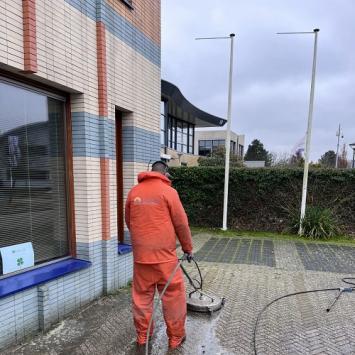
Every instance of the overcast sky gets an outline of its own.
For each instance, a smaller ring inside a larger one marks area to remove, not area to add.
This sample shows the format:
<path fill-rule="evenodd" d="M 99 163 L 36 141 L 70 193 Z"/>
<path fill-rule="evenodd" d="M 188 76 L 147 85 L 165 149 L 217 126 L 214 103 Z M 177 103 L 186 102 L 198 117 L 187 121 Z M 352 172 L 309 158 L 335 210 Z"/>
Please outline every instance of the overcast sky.
<path fill-rule="evenodd" d="M 188 100 L 201 109 L 221 117 L 226 117 L 229 55 L 229 41 L 195 41 L 194 37 L 219 36 L 235 32 L 236 36 L 232 130 L 246 135 L 246 145 L 256 138 L 260 139 L 269 151 L 283 153 L 290 152 L 294 145 L 305 135 L 307 120 L 313 48 L 313 35 L 279 36 L 274 33 L 282 31 L 311 31 L 316 27 L 320 28 L 315 98 L 314 118 L 311 159 L 316 160 L 327 150 L 336 149 L 336 132 L 338 124 L 342 124 L 344 135 L 343 143 L 355 143 L 355 0 L 349 0 L 192 0 L 162 0 L 162 78 L 176 84 Z M 348 148 L 348 158 L 351 152 Z"/>

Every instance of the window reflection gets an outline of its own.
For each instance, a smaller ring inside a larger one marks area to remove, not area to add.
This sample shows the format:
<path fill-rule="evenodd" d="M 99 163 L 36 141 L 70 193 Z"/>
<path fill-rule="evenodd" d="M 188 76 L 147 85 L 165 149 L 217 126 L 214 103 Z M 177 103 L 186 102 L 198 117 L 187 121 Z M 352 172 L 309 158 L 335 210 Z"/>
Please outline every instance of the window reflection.
<path fill-rule="evenodd" d="M 65 137 L 64 102 L 0 81 L 0 247 L 8 246 L 26 242 L 33 242 L 36 263 L 68 254 L 65 177 Z"/>
<path fill-rule="evenodd" d="M 161 137 L 160 141 L 162 146 L 166 146 L 179 152 L 194 154 L 194 134 L 195 126 L 189 123 L 182 120 L 177 119 L 172 116 L 165 113 L 165 107 L 162 100 L 161 111 Z"/>
<path fill-rule="evenodd" d="M 224 139 L 221 139 L 217 140 L 199 140 L 199 155 L 202 156 L 206 156 L 210 155 L 220 147 L 225 147 L 225 141 Z M 230 150 L 231 154 L 237 154 L 236 148 L 236 144 L 237 143 L 232 140 L 230 142 Z"/>

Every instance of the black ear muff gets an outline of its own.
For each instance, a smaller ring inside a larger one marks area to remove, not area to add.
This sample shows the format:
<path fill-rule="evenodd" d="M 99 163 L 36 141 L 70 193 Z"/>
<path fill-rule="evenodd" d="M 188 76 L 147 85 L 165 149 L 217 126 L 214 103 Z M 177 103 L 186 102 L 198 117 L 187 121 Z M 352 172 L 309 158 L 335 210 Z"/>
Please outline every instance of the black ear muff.
<path fill-rule="evenodd" d="M 165 168 L 165 172 L 168 172 L 168 165 L 163 161 L 157 161 L 153 163 L 152 166 L 152 170 L 153 168 L 156 164 L 160 164 L 164 166 Z"/>

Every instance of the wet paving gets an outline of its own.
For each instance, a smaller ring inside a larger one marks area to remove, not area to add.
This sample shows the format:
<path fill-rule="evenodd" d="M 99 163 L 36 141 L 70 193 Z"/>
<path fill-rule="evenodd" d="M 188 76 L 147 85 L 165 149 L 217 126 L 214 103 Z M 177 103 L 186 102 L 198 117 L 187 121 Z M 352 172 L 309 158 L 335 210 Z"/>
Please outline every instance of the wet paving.
<path fill-rule="evenodd" d="M 187 321 L 187 340 L 179 350 L 169 351 L 162 314 L 158 312 L 154 335 L 150 348 L 150 354 L 254 354 L 253 341 L 254 326 L 258 314 L 265 305 L 275 298 L 293 292 L 305 290 L 346 286 L 340 281 L 343 276 L 355 276 L 354 260 L 355 248 L 335 245 L 294 243 L 290 241 L 269 241 L 250 238 L 218 238 L 205 234 L 194 236 L 196 252 L 204 279 L 204 288 L 209 292 L 226 298 L 226 304 L 222 310 L 212 315 L 195 313 L 189 313 Z M 330 291 L 300 295 L 283 299 L 271 306 L 261 317 L 256 338 L 256 349 L 258 355 L 291 354 L 355 354 L 355 293 L 347 293 L 342 296 L 330 313 L 325 311 L 337 295 L 337 291 Z M 48 332 L 9 350 L 3 354 L 52 354 L 144 354 L 144 349 L 137 349 L 135 343 L 135 335 L 131 312 L 130 291 L 126 288 L 115 295 L 103 297 L 65 320 Z M 192 264 L 185 264 L 192 277 L 197 277 L 197 273 Z"/>

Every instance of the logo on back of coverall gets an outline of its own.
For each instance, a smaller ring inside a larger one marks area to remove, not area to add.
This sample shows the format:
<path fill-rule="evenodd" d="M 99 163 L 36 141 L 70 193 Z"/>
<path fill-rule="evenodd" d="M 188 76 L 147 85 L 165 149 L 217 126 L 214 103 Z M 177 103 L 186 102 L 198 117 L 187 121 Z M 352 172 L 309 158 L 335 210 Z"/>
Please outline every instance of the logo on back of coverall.
<path fill-rule="evenodd" d="M 143 199 L 140 197 L 135 197 L 133 201 L 134 205 L 159 205 L 159 199 L 149 198 Z"/>
<path fill-rule="evenodd" d="M 142 200 L 140 197 L 136 197 L 134 200 L 134 203 L 137 204 L 141 204 Z"/>

